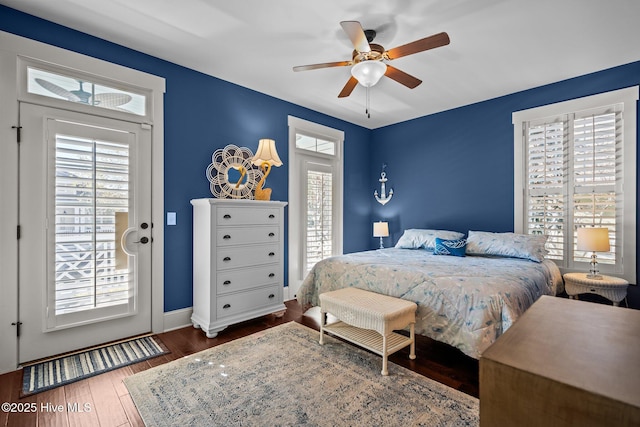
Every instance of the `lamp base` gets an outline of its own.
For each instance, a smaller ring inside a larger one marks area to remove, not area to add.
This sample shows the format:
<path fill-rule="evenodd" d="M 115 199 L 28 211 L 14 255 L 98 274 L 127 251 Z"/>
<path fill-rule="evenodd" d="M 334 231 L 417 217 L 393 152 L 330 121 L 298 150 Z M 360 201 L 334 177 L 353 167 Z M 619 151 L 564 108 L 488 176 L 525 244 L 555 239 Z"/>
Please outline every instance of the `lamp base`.
<path fill-rule="evenodd" d="M 384 249 L 383 242 L 383 237 L 380 237 L 380 245 L 379 249 Z"/>
<path fill-rule="evenodd" d="M 592 252 L 591 260 L 590 265 L 591 263 L 591 268 L 589 272 L 585 277 L 589 279 L 602 280 L 603 276 L 599 274 L 599 271 L 597 267 L 597 260 L 596 251 Z"/>
<path fill-rule="evenodd" d="M 264 174 L 258 183 L 254 193 L 255 200 L 269 201 L 271 197 L 272 189 L 268 188 L 263 188 L 263 186 L 266 181 L 266 179 L 270 172 L 271 168 L 271 164 L 267 162 L 263 162 L 261 165 L 261 168 Z"/>
<path fill-rule="evenodd" d="M 259 189 L 257 188 L 255 191 L 255 200 L 270 201 L 272 190 L 271 188 Z"/>

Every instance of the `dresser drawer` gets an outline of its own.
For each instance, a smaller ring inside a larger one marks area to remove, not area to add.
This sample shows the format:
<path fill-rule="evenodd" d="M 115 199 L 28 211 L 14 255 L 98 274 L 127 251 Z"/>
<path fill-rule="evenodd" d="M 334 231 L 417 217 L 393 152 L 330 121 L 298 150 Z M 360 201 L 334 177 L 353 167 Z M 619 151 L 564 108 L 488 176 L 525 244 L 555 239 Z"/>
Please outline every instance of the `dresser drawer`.
<path fill-rule="evenodd" d="M 276 263 L 257 268 L 250 268 L 239 270 L 227 270 L 217 273 L 217 295 L 245 290 L 273 283 L 279 284 L 283 282 L 280 263 Z"/>
<path fill-rule="evenodd" d="M 221 318 L 238 314 L 244 312 L 278 303 L 280 290 L 278 285 L 271 286 L 250 291 L 221 296 L 217 300 L 217 317 Z"/>
<path fill-rule="evenodd" d="M 278 242 L 280 237 L 279 234 L 279 227 L 275 225 L 271 226 L 260 226 L 244 227 L 240 228 L 236 227 L 229 227 L 219 228 L 217 231 L 217 246 L 223 246 L 258 243 L 257 244 L 263 243 Z"/>
<path fill-rule="evenodd" d="M 279 244 L 266 244 L 264 245 L 238 247 L 221 247 L 217 252 L 217 269 L 221 270 L 272 263 L 278 263 L 281 258 Z"/>
<path fill-rule="evenodd" d="M 222 206 L 218 208 L 217 225 L 221 226 L 230 225 L 248 225 L 253 224 L 257 225 L 276 224 L 276 225 L 280 223 L 282 213 L 281 209 L 276 208 L 258 207 L 228 207 Z"/>

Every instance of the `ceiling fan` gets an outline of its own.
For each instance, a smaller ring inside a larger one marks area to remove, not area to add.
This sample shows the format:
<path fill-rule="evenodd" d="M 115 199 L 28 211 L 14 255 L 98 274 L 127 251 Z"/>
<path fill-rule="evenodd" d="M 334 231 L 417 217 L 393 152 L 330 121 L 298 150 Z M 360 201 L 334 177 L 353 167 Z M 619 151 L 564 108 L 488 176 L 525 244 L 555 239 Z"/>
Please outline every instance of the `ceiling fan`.
<path fill-rule="evenodd" d="M 349 96 L 355 87 L 359 83 L 368 88 L 376 84 L 383 75 L 388 77 L 405 86 L 412 89 L 418 86 L 422 81 L 386 63 L 388 61 L 449 44 L 450 40 L 447 33 L 443 32 L 400 46 L 387 50 L 381 45 L 372 43 L 376 35 L 376 30 L 364 30 L 358 21 L 342 21 L 340 24 L 348 36 L 355 48 L 352 55 L 352 60 L 299 66 L 293 67 L 293 71 L 302 71 L 333 67 L 352 66 L 351 71 L 352 76 L 337 97 L 341 98 Z"/>
<path fill-rule="evenodd" d="M 133 99 L 130 95 L 122 93 L 101 93 L 93 95 L 91 92 L 85 91 L 83 86 L 85 82 L 78 80 L 79 89 L 70 91 L 47 80 L 39 78 L 35 78 L 35 80 L 40 86 L 53 93 L 70 101 L 99 106 L 104 108 L 113 109 L 125 104 Z"/>

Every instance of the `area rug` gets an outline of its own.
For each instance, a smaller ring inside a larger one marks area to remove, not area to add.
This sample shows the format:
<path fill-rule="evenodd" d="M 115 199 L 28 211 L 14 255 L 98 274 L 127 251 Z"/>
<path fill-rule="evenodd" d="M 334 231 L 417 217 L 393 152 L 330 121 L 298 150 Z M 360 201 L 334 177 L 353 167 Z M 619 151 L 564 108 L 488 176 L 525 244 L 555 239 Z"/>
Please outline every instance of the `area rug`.
<path fill-rule="evenodd" d="M 477 426 L 479 422 L 479 407 L 478 400 L 390 362 L 388 376 L 380 375 L 382 358 L 347 343 L 328 337 L 323 345 L 318 344 L 319 332 L 294 322 L 289 322 L 127 377 L 124 381 L 146 426 L 420 426 Z"/>
<path fill-rule="evenodd" d="M 145 336 L 97 347 L 73 354 L 69 354 L 56 358 L 28 365 L 23 367 L 23 383 L 21 395 L 27 396 L 77 381 L 125 366 L 140 362 L 169 352 L 157 336 Z"/>

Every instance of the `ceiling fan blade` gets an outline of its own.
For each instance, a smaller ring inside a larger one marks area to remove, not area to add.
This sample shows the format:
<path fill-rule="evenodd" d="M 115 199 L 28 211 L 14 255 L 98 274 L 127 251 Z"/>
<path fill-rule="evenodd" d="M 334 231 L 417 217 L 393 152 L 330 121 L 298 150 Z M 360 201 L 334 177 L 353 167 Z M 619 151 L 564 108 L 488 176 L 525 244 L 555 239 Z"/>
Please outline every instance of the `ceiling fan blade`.
<path fill-rule="evenodd" d="M 360 23 L 357 21 L 342 21 L 340 24 L 350 39 L 356 51 L 360 53 L 363 52 L 370 52 L 371 50 L 369 43 Z"/>
<path fill-rule="evenodd" d="M 415 88 L 422 83 L 422 81 L 413 76 L 406 73 L 392 66 L 387 64 L 387 69 L 384 75 L 407 87 L 411 89 Z"/>
<path fill-rule="evenodd" d="M 113 93 L 102 93 L 94 95 L 94 101 L 96 105 L 107 108 L 113 108 L 128 103 L 132 98 L 129 94 Z"/>
<path fill-rule="evenodd" d="M 37 78 L 34 80 L 41 86 L 47 90 L 53 93 L 70 101 L 75 102 L 80 102 L 81 98 L 67 90 L 55 84 L 43 79 Z"/>
<path fill-rule="evenodd" d="M 357 85 L 358 84 L 358 80 L 352 76 L 348 81 L 338 96 L 340 98 L 348 97 L 352 92 Z"/>
<path fill-rule="evenodd" d="M 396 59 L 405 56 L 443 46 L 448 45 L 450 42 L 449 36 L 446 32 L 442 32 L 407 44 L 391 49 L 386 52 L 386 56 L 390 59 Z"/>
<path fill-rule="evenodd" d="M 351 61 L 338 61 L 340 62 L 321 63 L 301 66 L 297 66 L 293 67 L 293 71 L 302 71 L 318 69 L 324 68 L 344 66 L 349 66 L 354 63 Z"/>

